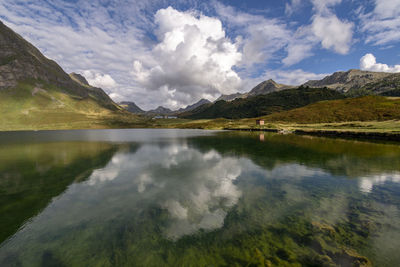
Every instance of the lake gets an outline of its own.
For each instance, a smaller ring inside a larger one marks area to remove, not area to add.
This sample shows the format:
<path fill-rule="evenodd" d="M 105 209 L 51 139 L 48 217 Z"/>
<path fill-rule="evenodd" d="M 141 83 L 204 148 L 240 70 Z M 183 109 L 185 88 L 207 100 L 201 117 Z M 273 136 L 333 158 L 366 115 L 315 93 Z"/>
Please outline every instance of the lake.
<path fill-rule="evenodd" d="M 400 266 L 400 144 L 381 143 L 268 133 L 225 132 L 193 130 L 134 129 L 130 130 L 86 130 L 0 133 L 0 266 L 302 266 Z"/>

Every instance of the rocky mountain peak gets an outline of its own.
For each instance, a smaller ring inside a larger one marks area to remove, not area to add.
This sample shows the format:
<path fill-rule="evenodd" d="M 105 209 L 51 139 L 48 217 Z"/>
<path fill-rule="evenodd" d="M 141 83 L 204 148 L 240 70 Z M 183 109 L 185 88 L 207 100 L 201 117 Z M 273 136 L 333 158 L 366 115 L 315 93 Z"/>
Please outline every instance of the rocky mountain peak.
<path fill-rule="evenodd" d="M 277 91 L 293 88 L 292 86 L 281 84 L 276 83 L 274 80 L 270 79 L 269 80 L 262 82 L 252 89 L 248 94 L 251 96 L 266 94 Z"/>

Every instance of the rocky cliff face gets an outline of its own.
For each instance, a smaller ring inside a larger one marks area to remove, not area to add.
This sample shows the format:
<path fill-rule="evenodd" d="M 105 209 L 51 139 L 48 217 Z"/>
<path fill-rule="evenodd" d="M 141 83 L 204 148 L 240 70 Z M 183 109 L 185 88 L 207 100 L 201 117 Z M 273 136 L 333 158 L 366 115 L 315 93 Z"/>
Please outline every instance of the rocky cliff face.
<path fill-rule="evenodd" d="M 321 80 L 312 80 L 305 83 L 304 86 L 315 87 L 325 87 L 346 93 L 352 90 L 356 90 L 360 89 L 364 86 L 369 83 L 376 82 L 385 78 L 391 75 L 391 73 L 378 72 L 374 72 L 364 71 L 354 69 L 344 72 L 345 71 L 336 72 L 331 75 L 327 76 Z"/>
<path fill-rule="evenodd" d="M 91 87 L 81 75 L 76 74 L 68 75 L 56 62 L 45 57 L 40 51 L 9 28 L 0 21 L 0 90 L 7 88 L 13 88 L 17 86 L 20 81 L 25 81 L 33 80 L 32 82 L 41 82 L 53 85 L 64 93 L 74 96 L 74 97 L 87 98 L 91 97 L 101 105 L 109 109 L 115 110 L 119 108 L 108 96 L 103 90 L 99 88 Z"/>

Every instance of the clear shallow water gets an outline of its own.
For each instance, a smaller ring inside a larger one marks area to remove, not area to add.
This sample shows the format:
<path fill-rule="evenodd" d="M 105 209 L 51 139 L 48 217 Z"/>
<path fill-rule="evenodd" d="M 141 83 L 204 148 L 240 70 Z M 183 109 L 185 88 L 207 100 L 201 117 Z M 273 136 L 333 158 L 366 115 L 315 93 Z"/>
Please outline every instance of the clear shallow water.
<path fill-rule="evenodd" d="M 395 145 L 289 135 L 199 131 L 195 130 L 152 130 L 61 131 L 0 133 L 0 266 L 262 266 L 275 265 L 290 266 L 311 265 L 318 266 L 353 265 L 400 266 L 400 145 Z"/>

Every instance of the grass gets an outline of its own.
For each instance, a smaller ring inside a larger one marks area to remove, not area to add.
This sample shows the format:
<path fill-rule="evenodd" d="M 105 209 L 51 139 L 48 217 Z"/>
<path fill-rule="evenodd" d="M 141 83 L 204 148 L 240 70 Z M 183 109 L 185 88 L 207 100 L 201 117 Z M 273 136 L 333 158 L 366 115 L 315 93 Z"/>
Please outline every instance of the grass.
<path fill-rule="evenodd" d="M 263 118 L 267 121 L 278 122 L 301 123 L 328 123 L 352 121 L 375 121 L 396 120 L 400 120 L 400 100 L 397 98 L 378 96 L 366 96 L 364 97 L 343 99 L 341 100 L 323 101 L 316 103 L 307 106 L 269 115 Z"/>
<path fill-rule="evenodd" d="M 299 108 L 272 114 L 267 116 L 259 117 L 265 120 L 265 126 L 259 126 L 255 124 L 256 118 L 232 120 L 234 119 L 217 119 L 185 120 L 181 119 L 175 120 L 155 120 L 152 127 L 175 128 L 223 129 L 253 129 L 251 130 L 264 129 L 282 130 L 293 131 L 299 130 L 311 132 L 316 131 L 352 132 L 357 133 L 375 133 L 400 134 L 400 99 L 395 97 L 369 96 L 365 97 L 344 99 L 340 100 L 323 101 Z"/>
<path fill-rule="evenodd" d="M 269 129 L 293 131 L 297 130 L 310 131 L 325 131 L 367 133 L 379 133 L 396 134 L 400 133 L 400 98 L 392 97 L 370 96 L 337 100 L 323 101 L 299 108 L 276 113 L 261 117 L 266 123 L 261 128 L 255 124 L 255 118 L 235 119 L 220 118 L 216 119 L 151 119 L 147 117 L 135 115 L 122 110 L 112 111 L 101 106 L 92 98 L 83 98 L 66 94 L 52 86 L 44 84 L 38 85 L 31 82 L 19 83 L 18 88 L 0 91 L 0 131 L 21 130 L 47 130 L 70 129 L 97 129 L 120 128 L 166 128 L 199 129 L 219 130 L 224 129 Z"/>
<path fill-rule="evenodd" d="M 19 83 L 18 88 L 6 89 L 0 91 L 0 130 L 35 130 L 58 129 L 79 129 L 92 128 L 90 129 L 105 128 L 136 127 L 139 122 L 141 126 L 146 124 L 145 119 L 122 110 L 110 110 L 100 105 L 94 98 L 90 97 L 84 98 L 64 93 L 56 87 L 43 83 L 38 84 L 31 81 Z"/>
<path fill-rule="evenodd" d="M 365 132 L 369 132 L 400 133 L 400 120 L 378 121 L 355 121 L 349 122 L 327 123 L 313 123 L 305 124 L 293 123 L 273 122 L 267 123 L 261 127 L 255 124 L 255 119 L 247 119 L 235 120 L 221 119 L 199 120 L 185 120 L 181 119 L 175 120 L 163 120 L 156 120 L 152 126 L 155 128 L 179 128 L 184 129 L 188 128 L 213 130 L 232 129 L 251 129 L 255 130 L 260 129 L 270 129 L 294 131 L 295 130 L 306 130 L 310 131 L 315 130 L 322 130 L 327 131 L 331 130 L 338 131 Z"/>

